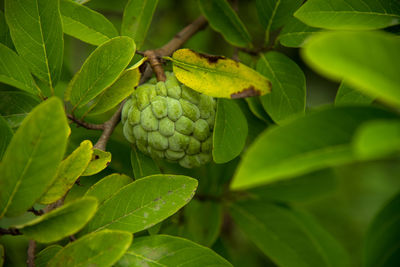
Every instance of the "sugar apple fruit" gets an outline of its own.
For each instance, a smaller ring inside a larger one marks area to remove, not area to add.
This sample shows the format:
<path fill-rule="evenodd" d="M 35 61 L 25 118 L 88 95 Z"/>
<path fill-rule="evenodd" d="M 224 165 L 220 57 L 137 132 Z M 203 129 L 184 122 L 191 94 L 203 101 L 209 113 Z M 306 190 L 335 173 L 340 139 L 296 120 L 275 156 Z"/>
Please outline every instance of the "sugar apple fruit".
<path fill-rule="evenodd" d="M 211 160 L 212 142 L 212 134 L 214 126 L 216 107 L 216 101 L 211 97 L 197 92 L 178 82 L 178 81 L 172 72 L 166 72 L 166 82 L 157 82 L 154 78 L 148 82 L 138 87 L 124 105 L 122 112 L 123 133 L 128 141 L 136 145 L 139 150 L 148 155 L 174 162 L 179 162 L 180 165 L 187 168 L 197 167 Z"/>

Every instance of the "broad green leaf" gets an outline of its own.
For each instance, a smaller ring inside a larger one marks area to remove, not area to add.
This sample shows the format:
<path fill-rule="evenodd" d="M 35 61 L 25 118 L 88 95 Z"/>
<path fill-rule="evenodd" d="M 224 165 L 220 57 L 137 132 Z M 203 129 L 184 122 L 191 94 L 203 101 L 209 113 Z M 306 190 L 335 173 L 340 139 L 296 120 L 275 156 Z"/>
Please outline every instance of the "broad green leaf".
<path fill-rule="evenodd" d="M 85 233 L 87 232 L 98 231 L 105 228 L 112 229 L 123 230 L 135 233 L 148 228 L 172 215 L 191 200 L 197 187 L 197 180 L 186 176 L 170 175 L 152 175 L 138 180 L 122 188 L 115 194 L 101 205 L 95 216 L 83 231 Z"/>
<path fill-rule="evenodd" d="M 399 245 L 400 231 L 399 225 L 400 221 L 399 211 L 400 207 L 400 194 L 397 194 L 383 207 L 375 217 L 370 225 L 365 237 L 363 252 L 363 262 L 365 267 L 373 267 L 377 266 L 384 267 L 396 266 L 400 259 L 400 249 Z"/>
<path fill-rule="evenodd" d="M 115 37 L 104 43 L 95 50 L 91 54 L 86 60 L 79 71 L 77 72 L 66 90 L 66 100 L 70 100 L 74 107 L 81 107 L 86 104 L 114 83 L 131 60 L 135 52 L 135 44 L 133 40 L 128 37 Z"/>
<path fill-rule="evenodd" d="M 93 233 L 86 235 L 71 243 L 70 243 L 57 253 L 50 261 L 47 266 L 52 267 L 56 266 L 59 267 L 66 266 L 64 267 L 83 266 L 92 266 L 103 267 L 112 266 L 125 252 L 129 247 L 133 238 L 131 234 L 123 231 L 109 230 L 104 230 L 99 232 Z"/>
<path fill-rule="evenodd" d="M 303 23 L 294 17 L 293 16 L 283 28 L 278 37 L 279 40 L 282 45 L 288 47 L 299 47 L 303 46 L 306 41 L 307 38 L 314 33 L 320 31 L 318 30 L 320 29 L 311 27 Z"/>
<path fill-rule="evenodd" d="M 191 88 L 201 93 L 215 97 L 226 98 L 238 98 L 263 95 L 271 91 L 271 82 L 265 77 L 256 71 L 240 63 L 222 56 L 216 56 L 198 53 L 189 49 L 179 49 L 173 55 L 173 71 L 179 81 Z"/>
<path fill-rule="evenodd" d="M 40 251 L 35 257 L 35 267 L 46 267 L 48 263 L 63 247 L 59 245 L 51 245 Z"/>
<path fill-rule="evenodd" d="M 285 180 L 280 181 L 263 186 L 253 188 L 248 191 L 250 197 L 257 199 L 272 200 L 283 202 L 294 202 L 307 201 L 330 193 L 336 189 L 336 176 L 332 169 L 324 169 L 300 176 L 293 179 Z"/>
<path fill-rule="evenodd" d="M 23 92 L 15 91 L 0 91 L 0 113 L 10 126 L 14 130 L 19 127 L 23 120 L 34 107 L 39 104 L 39 101 L 28 94 Z"/>
<path fill-rule="evenodd" d="M 303 1 L 301 0 L 288 0 L 284 1 L 278 0 L 256 0 L 256 6 L 261 24 L 263 25 L 266 30 L 266 43 L 268 43 L 270 31 L 275 30 L 285 25 L 290 18 L 291 18 L 293 13 L 299 8 Z"/>
<path fill-rule="evenodd" d="M 102 205 L 104 201 L 108 199 L 120 189 L 134 181 L 129 177 L 123 174 L 114 173 L 105 177 L 98 182 L 91 186 L 85 194 L 85 196 L 91 197 L 95 197 L 98 201 L 99 205 Z"/>
<path fill-rule="evenodd" d="M 39 89 L 36 86 L 28 68 L 23 60 L 12 50 L 6 46 L 0 43 L 0 82 L 2 82 L 25 91 L 29 93 L 37 95 L 39 93 Z"/>
<path fill-rule="evenodd" d="M 219 164 L 227 162 L 233 159 L 239 155 L 243 149 L 245 144 L 248 132 L 248 128 L 247 121 L 240 108 L 233 100 L 219 99 L 217 103 L 217 109 L 214 129 L 213 134 L 213 148 L 212 152 L 214 161 Z"/>
<path fill-rule="evenodd" d="M 249 200 L 233 204 L 230 208 L 230 213 L 240 228 L 261 250 L 265 254 L 278 266 L 293 267 L 335 266 L 340 267 L 350 266 L 348 255 L 341 245 L 309 215 L 303 212 L 276 205 L 270 204 L 269 202 L 256 200 Z"/>
<path fill-rule="evenodd" d="M 211 27 L 216 31 L 222 34 L 226 41 L 235 46 L 242 47 L 251 47 L 251 37 L 243 23 L 235 12 L 226 0 L 197 0 L 201 11 L 208 21 Z"/>
<path fill-rule="evenodd" d="M 69 129 L 62 101 L 55 97 L 52 97 L 45 101 L 35 108 L 24 120 L 12 139 L 4 155 L 2 163 L 0 166 L 0 193 L 0 218 L 4 215 L 9 216 L 15 216 L 21 214 L 31 207 L 40 196 L 44 193 L 47 188 L 54 180 L 58 165 L 61 161 L 64 154 L 70 129 Z"/>
<path fill-rule="evenodd" d="M 374 97 L 369 96 L 362 93 L 356 90 L 355 90 L 346 83 L 342 82 L 339 88 L 335 98 L 335 105 L 367 105 L 372 103 L 374 99 Z"/>
<path fill-rule="evenodd" d="M 353 142 L 354 151 L 357 156 L 363 159 L 376 159 L 382 157 L 389 156 L 400 152 L 400 120 L 379 120 L 365 123 L 359 128 L 354 137 Z"/>
<path fill-rule="evenodd" d="M 67 158 L 63 160 L 58 168 L 56 177 L 53 184 L 50 187 L 45 193 L 38 201 L 42 204 L 49 204 L 54 202 L 63 197 L 71 188 L 79 177 L 86 169 L 88 165 L 92 158 L 93 148 L 92 143 L 88 140 L 86 140 L 81 143 L 79 147 L 70 154 Z"/>
<path fill-rule="evenodd" d="M 261 102 L 260 97 L 247 97 L 249 98 L 245 98 L 245 100 L 247 103 L 250 110 L 254 116 L 263 121 L 267 123 L 271 122 L 271 119 L 263 107 Z"/>
<path fill-rule="evenodd" d="M 94 148 L 91 160 L 88 165 L 87 167 L 81 175 L 82 176 L 90 176 L 95 174 L 98 173 L 104 169 L 110 164 L 112 156 L 110 152 L 107 152 Z"/>
<path fill-rule="evenodd" d="M 0 162 L 2 158 L 5 151 L 6 151 L 7 147 L 11 140 L 13 136 L 13 132 L 9 126 L 6 120 L 1 116 L 0 117 Z"/>
<path fill-rule="evenodd" d="M 135 179 L 137 179 L 145 177 L 150 175 L 157 174 L 161 173 L 160 169 L 152 158 L 144 154 L 136 148 L 137 147 L 132 146 L 131 153 L 131 164 Z"/>
<path fill-rule="evenodd" d="M 333 78 L 340 80 L 344 79 L 348 84 L 356 89 L 369 95 L 377 96 L 378 99 L 393 104 L 400 105 L 400 75 L 397 73 L 400 68 L 400 53 L 398 53 L 400 45 L 400 38 L 397 38 L 393 35 L 381 32 L 365 31 L 367 32 L 326 32 L 318 34 L 309 39 L 302 52 L 303 58 L 315 69 L 319 72 Z"/>
<path fill-rule="evenodd" d="M 370 0 L 338 0 L 334 1 L 326 0 L 309 0 L 299 9 L 293 15 L 308 25 L 314 27 L 339 30 L 337 29 L 366 30 L 384 28 L 389 26 L 398 24 L 400 21 L 400 2 L 387 0 L 382 1 Z"/>
<path fill-rule="evenodd" d="M 100 114 L 105 112 L 113 108 L 119 104 L 133 92 L 135 87 L 138 85 L 140 78 L 140 72 L 138 68 L 134 68 L 136 69 L 131 69 L 124 71 L 117 81 L 113 84 L 94 100 L 95 103 L 88 113 L 91 115 Z"/>
<path fill-rule="evenodd" d="M 73 234 L 80 230 L 93 216 L 97 209 L 97 201 L 94 197 L 78 199 L 77 201 L 66 204 L 27 223 L 23 225 L 16 226 L 23 234 L 29 238 L 42 243 L 51 243 Z"/>
<path fill-rule="evenodd" d="M 295 116 L 304 115 L 306 103 L 306 83 L 304 73 L 298 65 L 288 57 L 281 53 L 272 51 L 261 56 L 257 64 L 257 70 L 271 81 L 273 89 L 270 94 L 265 95 L 260 98 L 264 108 L 273 120 L 278 124 Z"/>
<path fill-rule="evenodd" d="M 43 83 L 46 85 L 42 87 L 46 96 L 54 95 L 54 88 L 60 76 L 63 57 L 63 36 L 61 18 L 59 8 L 59 1 L 49 0 L 33 0 L 29 1 L 21 0 L 5 0 L 5 15 L 16 50 L 32 73 Z"/>
<path fill-rule="evenodd" d="M 9 31 L 8 25 L 7 25 L 3 11 L 0 11 L 0 43 L 12 49 L 13 49 L 13 44 Z"/>
<path fill-rule="evenodd" d="M 289 178 L 327 167 L 348 163 L 355 160 L 350 144 L 354 133 L 359 125 L 369 120 L 389 118 L 395 118 L 394 114 L 377 108 L 364 106 L 366 107 L 345 107 L 327 108 L 313 112 L 303 117 L 294 120 L 281 126 L 270 127 L 261 135 L 257 139 L 246 152 L 238 168 L 235 176 L 231 184 L 231 189 L 245 189 Z"/>
<path fill-rule="evenodd" d="M 118 36 L 118 32 L 110 21 L 105 17 L 101 14 L 94 11 L 89 8 L 79 4 L 73 2 L 69 0 L 60 0 L 60 9 L 64 33 L 65 33 L 90 44 L 95 45 L 99 45 L 107 41 L 111 38 Z"/>
<path fill-rule="evenodd" d="M 178 266 L 185 267 L 222 266 L 232 266 L 229 262 L 210 249 L 197 244 L 191 241 L 182 238 L 165 235 L 156 235 L 137 238 L 122 258 L 117 262 L 116 266 L 120 267 L 137 266 L 146 266 L 157 267 L 155 266 L 172 267 Z"/>
<path fill-rule="evenodd" d="M 135 42 L 137 46 L 137 49 L 140 49 L 145 39 L 153 17 L 153 15 L 158 3 L 158 0 L 129 0 L 124 9 L 121 27 L 121 35 L 125 35 L 131 37 Z"/>

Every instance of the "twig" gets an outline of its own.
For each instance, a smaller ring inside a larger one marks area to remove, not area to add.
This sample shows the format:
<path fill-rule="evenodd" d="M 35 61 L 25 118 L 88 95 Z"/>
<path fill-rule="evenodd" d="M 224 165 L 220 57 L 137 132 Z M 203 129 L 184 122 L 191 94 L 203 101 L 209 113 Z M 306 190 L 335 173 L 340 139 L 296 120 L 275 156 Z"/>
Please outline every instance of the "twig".
<path fill-rule="evenodd" d="M 98 130 L 104 130 L 104 125 L 102 124 L 98 124 L 88 123 L 82 120 L 81 120 L 70 114 L 67 114 L 67 116 L 70 120 L 74 122 L 78 125 L 83 127 L 87 129 Z"/>
<path fill-rule="evenodd" d="M 22 234 L 18 229 L 14 228 L 7 228 L 9 229 L 0 228 L 0 236 L 5 235 L 22 235 Z"/>
<path fill-rule="evenodd" d="M 35 267 L 35 262 L 34 262 L 36 246 L 36 242 L 33 240 L 29 240 L 29 244 L 27 252 L 27 263 L 28 267 Z"/>
<path fill-rule="evenodd" d="M 32 212 L 34 215 L 39 216 L 43 215 L 44 213 L 44 211 L 42 210 L 37 210 L 32 207 L 33 208 L 28 209 L 28 212 Z"/>
<path fill-rule="evenodd" d="M 160 60 L 157 56 L 155 52 L 152 50 L 148 50 L 143 54 L 147 57 L 151 67 L 156 75 L 157 81 L 163 81 L 163 83 L 166 79 L 166 77 L 163 69 L 162 64 Z"/>

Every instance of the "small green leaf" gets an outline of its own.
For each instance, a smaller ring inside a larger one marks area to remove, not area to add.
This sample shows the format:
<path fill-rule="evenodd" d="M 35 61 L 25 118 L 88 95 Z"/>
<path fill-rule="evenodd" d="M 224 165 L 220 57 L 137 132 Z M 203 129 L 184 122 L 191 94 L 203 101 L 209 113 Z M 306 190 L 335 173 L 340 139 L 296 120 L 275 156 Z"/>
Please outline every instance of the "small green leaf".
<path fill-rule="evenodd" d="M 216 56 L 198 53 L 189 49 L 179 49 L 173 55 L 173 71 L 179 81 L 196 91 L 215 97 L 228 98 L 238 98 L 263 95 L 271 91 L 271 84 L 268 79 L 256 71 L 240 63 L 222 56 Z"/>
<path fill-rule="evenodd" d="M 49 0 L 33 0 L 29 1 L 21 0 L 6 0 L 4 4 L 5 10 L 5 15 L 16 50 L 32 73 L 43 83 L 46 85 L 42 87 L 46 96 L 54 95 L 54 88 L 60 76 L 63 58 L 63 36 L 61 18 L 59 8 L 59 1 Z"/>
<path fill-rule="evenodd" d="M 306 83 L 304 74 L 300 67 L 296 63 L 286 56 L 278 52 L 270 52 L 261 56 L 257 64 L 257 70 L 271 81 L 273 89 L 270 94 L 265 95 L 260 98 L 264 108 L 270 116 L 276 123 L 280 123 L 293 117 L 305 114 L 306 100 Z"/>
<path fill-rule="evenodd" d="M 131 152 L 131 164 L 135 179 L 143 178 L 144 177 L 155 174 L 159 174 L 161 173 L 159 168 L 152 158 L 144 154 L 135 147 L 132 147 Z"/>
<path fill-rule="evenodd" d="M 115 37 L 104 43 L 95 50 L 91 54 L 86 60 L 79 71 L 77 72 L 66 90 L 65 100 L 70 100 L 74 107 L 74 108 L 81 107 L 86 104 L 114 83 L 131 60 L 135 52 L 135 43 L 130 37 Z"/>
<path fill-rule="evenodd" d="M 63 247 L 59 245 L 51 245 L 40 251 L 35 257 L 35 267 L 46 267 L 48 263 Z"/>
<path fill-rule="evenodd" d="M 116 82 L 114 83 L 95 99 L 94 100 L 95 104 L 90 108 L 88 114 L 93 115 L 100 114 L 105 112 L 113 108 L 119 104 L 133 92 L 135 88 L 138 84 L 140 79 L 140 72 L 138 68 L 133 68 L 135 69 L 130 69 L 123 72 Z"/>
<path fill-rule="evenodd" d="M 359 91 L 355 90 L 346 83 L 342 82 L 339 88 L 335 98 L 335 105 L 367 105 L 372 103 L 374 99 L 375 98 L 364 94 Z"/>
<path fill-rule="evenodd" d="M 93 151 L 92 158 L 90 162 L 85 170 L 81 175 L 82 176 L 90 176 L 95 174 L 98 173 L 104 169 L 110 164 L 111 160 L 111 156 L 112 156 L 110 152 L 106 152 L 95 148 Z"/>
<path fill-rule="evenodd" d="M 105 17 L 101 14 L 94 11 L 89 8 L 79 4 L 73 2 L 69 0 L 60 0 L 60 8 L 63 27 L 64 34 L 65 33 L 83 41 L 93 45 L 99 45 L 103 43 L 111 38 L 118 36 L 118 32 L 110 21 Z"/>
<path fill-rule="evenodd" d="M 350 266 L 349 257 L 343 247 L 308 214 L 277 205 L 270 204 L 269 202 L 256 200 L 249 200 L 233 204 L 230 209 L 230 213 L 240 228 L 261 250 L 265 254 L 275 263 L 279 266 L 294 267 L 329 266 L 334 266 L 341 267 Z"/>
<path fill-rule="evenodd" d="M 12 50 L 6 46 L 0 43 L 0 82 L 5 83 L 35 95 L 39 94 L 39 90 L 36 86 L 28 68 L 23 60 Z"/>
<path fill-rule="evenodd" d="M 389 26 L 398 24 L 400 21 L 400 3 L 396 1 L 356 0 L 340 0 L 336 1 L 318 0 L 309 0 L 299 9 L 295 12 L 294 16 L 310 26 L 314 27 L 338 30 L 366 30 L 384 28 Z"/>
<path fill-rule="evenodd" d="M 367 31 L 365 32 L 327 32 L 316 34 L 310 38 L 302 51 L 303 58 L 315 69 L 319 72 L 335 79 L 340 80 L 344 79 L 348 84 L 356 89 L 369 95 L 376 95 L 378 99 L 393 104 L 400 105 L 400 75 L 397 73 L 400 68 L 400 53 L 398 53 L 400 45 L 400 39 L 393 35 L 387 33 Z"/>
<path fill-rule="evenodd" d="M 198 0 L 199 6 L 202 13 L 206 18 L 214 30 L 222 34 L 226 41 L 230 43 L 235 46 L 244 47 L 251 47 L 251 37 L 243 23 L 229 4 L 226 0 Z"/>
<path fill-rule="evenodd" d="M 6 22 L 5 17 L 3 11 L 0 11 L 0 43 L 12 49 L 14 48 L 11 38 L 8 26 Z"/>
<path fill-rule="evenodd" d="M 23 120 L 34 107 L 40 103 L 39 101 L 34 98 L 30 95 L 24 92 L 14 91 L 0 91 L 0 113 L 10 126 L 14 130 L 19 127 Z"/>
<path fill-rule="evenodd" d="M 400 222 L 399 210 L 400 208 L 400 194 L 397 194 L 380 210 L 371 223 L 365 236 L 363 251 L 363 266 L 370 267 L 380 266 L 385 267 L 396 266 L 400 259 L 400 246 L 399 248 L 400 230 L 399 226 Z"/>
<path fill-rule="evenodd" d="M 215 123 L 215 128 L 213 134 L 213 148 L 212 152 L 214 161 L 219 164 L 227 162 L 233 159 L 239 155 L 243 149 L 247 138 L 248 130 L 247 121 L 240 108 L 233 100 L 219 99 L 217 105 L 217 109 Z"/>
<path fill-rule="evenodd" d="M 86 235 L 71 243 L 70 243 L 57 253 L 50 261 L 47 266 L 50 267 L 56 267 L 92 266 L 103 267 L 111 266 L 122 257 L 131 244 L 133 238 L 131 234 L 126 232 L 113 230 L 105 230 L 87 235 Z"/>
<path fill-rule="evenodd" d="M 2 158 L 5 151 L 6 151 L 7 147 L 11 140 L 13 136 L 13 132 L 9 126 L 6 120 L 1 116 L 0 117 L 0 162 Z"/>
<path fill-rule="evenodd" d="M 24 120 L 12 139 L 4 155 L 2 163 L 0 167 L 2 175 L 0 177 L 0 218 L 4 215 L 9 216 L 15 216 L 21 214 L 31 207 L 47 188 L 54 180 L 58 165 L 61 161 L 64 154 L 70 129 L 69 129 L 62 101 L 55 97 L 52 97 L 37 106 Z"/>
<path fill-rule="evenodd" d="M 197 244 L 185 239 L 166 235 L 155 235 L 153 236 L 141 237 L 136 239 L 135 241 L 126 253 L 116 265 L 117 267 L 140 266 L 155 266 L 176 267 L 174 266 L 187 267 L 214 266 L 232 266 L 229 262 L 210 249 Z"/>
<path fill-rule="evenodd" d="M 281 126 L 271 127 L 261 134 L 246 152 L 238 168 L 235 176 L 231 184 L 232 189 L 245 189 L 293 177 L 323 168 L 351 162 L 356 160 L 351 148 L 352 137 L 358 127 L 367 120 L 395 118 L 395 114 L 373 107 L 346 107 L 326 108 L 296 119 Z"/>
<path fill-rule="evenodd" d="M 23 225 L 16 226 L 24 235 L 41 243 L 51 243 L 73 234 L 80 230 L 93 216 L 97 209 L 97 201 L 94 197 L 82 198 L 64 205 L 63 206 L 43 215 Z"/>
<path fill-rule="evenodd" d="M 278 39 L 283 46 L 290 47 L 302 47 L 306 41 L 307 38 L 314 33 L 319 31 L 321 29 L 311 27 L 303 23 L 294 17 L 293 16 L 283 28 L 280 33 L 278 37 Z"/>
<path fill-rule="evenodd" d="M 154 12 L 158 4 L 158 0 L 129 0 L 124 9 L 121 27 L 121 34 L 128 36 L 135 40 L 138 49 L 140 49 L 145 39 L 153 17 Z"/>
<path fill-rule="evenodd" d="M 86 169 L 88 165 L 92 158 L 93 148 L 92 144 L 89 140 L 84 140 L 77 149 L 70 154 L 67 158 L 63 160 L 58 168 L 57 174 L 53 184 L 51 186 L 39 200 L 39 203 L 44 204 L 49 204 L 54 202 L 63 197 L 74 184 L 79 177 Z"/>
<path fill-rule="evenodd" d="M 105 177 L 90 187 L 86 192 L 84 196 L 94 197 L 98 200 L 98 204 L 101 205 L 121 188 L 133 182 L 131 178 L 123 174 L 114 173 Z"/>
<path fill-rule="evenodd" d="M 83 233 L 98 231 L 105 228 L 112 229 L 123 230 L 135 233 L 148 228 L 165 219 L 173 214 L 190 201 L 193 196 L 197 186 L 197 180 L 186 176 L 170 175 L 152 175 L 138 180 L 126 186 L 121 189 L 102 204 L 95 216 L 83 231 Z"/>
<path fill-rule="evenodd" d="M 354 150 L 357 156 L 363 159 L 377 159 L 383 157 L 392 155 L 400 152 L 400 120 L 379 120 L 365 123 L 358 129 L 355 135 L 353 140 L 353 144 Z"/>

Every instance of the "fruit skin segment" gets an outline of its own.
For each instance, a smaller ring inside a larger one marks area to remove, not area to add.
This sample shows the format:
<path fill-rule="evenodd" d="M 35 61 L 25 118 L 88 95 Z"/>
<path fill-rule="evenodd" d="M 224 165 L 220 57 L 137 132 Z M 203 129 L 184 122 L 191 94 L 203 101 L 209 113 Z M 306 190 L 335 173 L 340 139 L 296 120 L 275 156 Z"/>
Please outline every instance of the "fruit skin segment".
<path fill-rule="evenodd" d="M 212 157 L 211 153 L 212 149 L 212 137 L 214 126 L 216 107 L 216 100 L 212 97 L 199 93 L 180 83 L 176 78 L 172 72 L 166 72 L 166 82 L 158 82 L 153 78 L 146 83 L 138 87 L 124 105 L 122 112 L 123 133 L 128 141 L 136 145 L 139 150 L 147 155 L 157 158 L 165 159 L 172 162 L 177 162 L 182 166 L 186 168 L 198 167 L 210 161 Z"/>

